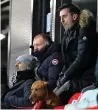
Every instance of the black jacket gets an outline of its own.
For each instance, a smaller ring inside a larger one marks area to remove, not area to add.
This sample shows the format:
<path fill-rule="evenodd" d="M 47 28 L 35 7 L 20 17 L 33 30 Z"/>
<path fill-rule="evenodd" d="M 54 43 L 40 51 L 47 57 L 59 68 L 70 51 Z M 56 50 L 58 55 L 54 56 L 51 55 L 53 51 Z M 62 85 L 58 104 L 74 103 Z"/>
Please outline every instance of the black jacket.
<path fill-rule="evenodd" d="M 94 23 L 91 23 L 90 26 L 83 27 L 83 28 L 78 25 L 78 23 L 76 23 L 65 35 L 62 40 L 61 49 L 62 47 L 62 54 L 63 60 L 65 65 L 61 73 L 57 84 L 60 86 L 62 86 L 66 81 L 70 80 L 71 84 L 71 89 L 74 89 L 71 91 L 75 91 L 77 92 L 81 90 L 83 88 L 87 86 L 92 84 L 95 79 L 94 74 L 94 69 L 96 61 L 97 54 L 97 50 L 98 36 L 96 32 L 96 29 Z"/>
<path fill-rule="evenodd" d="M 60 45 L 53 43 L 47 47 L 48 48 L 43 51 L 45 52 L 43 52 L 39 55 L 40 56 L 36 58 L 38 58 L 38 62 L 37 66 L 38 66 L 37 70 L 37 74 L 40 78 L 41 79 L 47 82 L 48 82 L 49 86 L 50 89 L 54 89 L 56 86 L 57 80 L 59 76 L 60 71 L 61 73 L 62 67 L 62 61 L 61 54 L 60 50 L 61 52 L 60 47 Z"/>
<path fill-rule="evenodd" d="M 85 91 L 90 90 L 98 88 L 98 55 L 97 58 L 95 71 L 96 82 L 93 84 L 84 88 L 83 89 L 81 92 L 87 92 Z"/>
<path fill-rule="evenodd" d="M 29 100 L 29 98 L 31 91 L 30 93 L 32 83 L 36 80 L 32 80 L 34 79 L 34 72 L 31 70 L 25 70 L 27 71 L 23 71 L 17 72 L 17 81 L 12 88 L 9 89 L 5 96 L 3 96 L 4 98 L 4 103 L 8 105 L 14 106 L 15 108 L 28 107 L 32 106 L 32 105 Z"/>

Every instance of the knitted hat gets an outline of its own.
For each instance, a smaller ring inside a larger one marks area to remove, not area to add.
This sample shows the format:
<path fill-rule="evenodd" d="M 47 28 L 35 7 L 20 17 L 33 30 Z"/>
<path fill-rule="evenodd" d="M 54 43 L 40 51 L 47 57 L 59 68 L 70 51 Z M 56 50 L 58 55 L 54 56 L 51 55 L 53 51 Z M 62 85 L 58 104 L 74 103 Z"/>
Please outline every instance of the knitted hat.
<path fill-rule="evenodd" d="M 15 60 L 18 61 L 23 62 L 26 67 L 30 69 L 33 69 L 34 68 L 36 64 L 36 60 L 35 60 L 34 56 L 26 54 L 20 56 Z"/>

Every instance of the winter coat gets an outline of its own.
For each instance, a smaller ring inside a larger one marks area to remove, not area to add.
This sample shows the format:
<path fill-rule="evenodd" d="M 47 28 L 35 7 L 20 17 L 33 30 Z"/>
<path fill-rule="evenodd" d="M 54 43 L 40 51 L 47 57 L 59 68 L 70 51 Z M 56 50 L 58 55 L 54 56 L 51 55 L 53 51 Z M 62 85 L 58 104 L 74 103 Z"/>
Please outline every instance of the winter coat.
<path fill-rule="evenodd" d="M 71 29 L 66 32 L 64 37 L 63 37 L 61 45 L 62 53 L 63 60 L 65 65 L 59 77 L 58 83 L 57 84 L 61 86 L 67 81 L 70 80 L 70 88 L 72 92 L 77 92 L 81 91 L 81 89 L 87 86 L 92 84 L 95 81 L 94 70 L 96 62 L 97 52 L 97 48 L 98 36 L 96 32 L 96 28 L 95 23 L 93 20 L 89 19 L 91 17 L 87 15 L 84 16 L 82 12 L 81 13 L 82 17 L 79 20 L 83 22 L 79 24 L 78 21 Z M 83 18 L 85 18 L 87 19 L 89 24 L 83 25 L 82 24 L 85 23 Z"/>
<path fill-rule="evenodd" d="M 32 106 L 31 101 L 30 103 L 29 98 L 31 91 L 30 93 L 32 83 L 35 81 L 34 78 L 34 72 L 31 70 L 24 70 L 26 71 L 21 71 L 17 72 L 17 79 L 16 77 L 17 81 L 12 88 L 10 88 L 4 97 L 4 103 L 15 107 L 15 108 L 24 107 L 28 107 Z"/>
<path fill-rule="evenodd" d="M 59 76 L 60 71 L 61 73 L 62 67 L 62 61 L 60 49 L 60 45 L 54 43 L 50 43 L 52 44 L 48 46 L 46 50 L 43 50 L 45 51 L 40 54 L 42 55 L 38 55 L 40 56 L 36 58 L 38 58 L 37 71 L 37 76 L 39 76 L 41 80 L 48 82 L 48 85 L 50 89 L 54 89 L 56 86 L 57 81 Z M 36 78 L 37 80 L 39 79 L 37 78 Z"/>

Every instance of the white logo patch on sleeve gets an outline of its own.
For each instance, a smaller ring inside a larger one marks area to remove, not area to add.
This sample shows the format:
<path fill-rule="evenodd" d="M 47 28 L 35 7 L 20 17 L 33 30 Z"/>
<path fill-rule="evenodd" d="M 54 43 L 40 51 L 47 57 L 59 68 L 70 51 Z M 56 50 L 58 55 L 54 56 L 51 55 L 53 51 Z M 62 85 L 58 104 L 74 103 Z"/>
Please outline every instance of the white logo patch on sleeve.
<path fill-rule="evenodd" d="M 86 35 L 85 37 L 84 35 L 83 40 L 86 41 L 87 39 Z"/>
<path fill-rule="evenodd" d="M 52 62 L 53 65 L 57 65 L 58 64 L 58 60 L 57 59 L 53 59 Z"/>

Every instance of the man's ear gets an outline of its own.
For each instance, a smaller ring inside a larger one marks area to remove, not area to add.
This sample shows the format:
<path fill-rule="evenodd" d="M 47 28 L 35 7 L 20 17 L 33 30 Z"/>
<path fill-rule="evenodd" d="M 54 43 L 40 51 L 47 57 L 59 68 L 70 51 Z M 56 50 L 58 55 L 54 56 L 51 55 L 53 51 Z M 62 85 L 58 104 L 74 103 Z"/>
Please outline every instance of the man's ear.
<path fill-rule="evenodd" d="M 78 16 L 78 14 L 73 14 L 73 19 L 74 21 L 77 20 Z"/>

